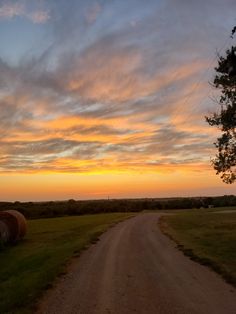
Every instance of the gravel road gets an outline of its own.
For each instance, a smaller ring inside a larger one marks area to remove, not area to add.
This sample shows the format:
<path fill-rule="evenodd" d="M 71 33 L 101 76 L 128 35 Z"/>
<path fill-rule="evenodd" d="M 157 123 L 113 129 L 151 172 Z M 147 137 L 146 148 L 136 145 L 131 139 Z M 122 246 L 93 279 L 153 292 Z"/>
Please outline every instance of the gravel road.
<path fill-rule="evenodd" d="M 192 261 L 175 248 L 175 244 L 160 232 L 157 223 L 160 214 L 150 214 L 142 214 L 118 224 L 101 236 L 100 241 L 82 254 L 80 258 L 71 265 L 68 274 L 60 278 L 54 288 L 48 291 L 39 306 L 38 314 L 126 314 L 130 313 L 145 314 L 236 314 L 236 289 L 226 283 L 216 274 L 207 268 Z"/>

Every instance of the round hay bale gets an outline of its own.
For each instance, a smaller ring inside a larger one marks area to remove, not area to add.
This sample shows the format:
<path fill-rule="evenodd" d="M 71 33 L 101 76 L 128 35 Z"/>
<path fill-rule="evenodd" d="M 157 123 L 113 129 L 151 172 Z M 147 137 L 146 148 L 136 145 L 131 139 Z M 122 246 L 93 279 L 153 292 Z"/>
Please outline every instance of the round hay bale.
<path fill-rule="evenodd" d="M 19 238 L 23 238 L 25 236 L 27 229 L 27 223 L 25 218 L 24 215 L 19 212 L 15 210 L 7 210 L 9 211 L 5 211 L 16 218 L 18 223 L 18 236 Z"/>
<path fill-rule="evenodd" d="M 25 233 L 26 235 L 27 226 L 25 217 L 19 212 L 14 210 L 10 210 L 6 211 L 1 211 L 0 214 L 0 221 L 4 222 L 7 226 L 9 231 L 9 242 L 15 242 L 24 237 Z"/>
<path fill-rule="evenodd" d="M 9 229 L 6 223 L 2 221 L 0 221 L 0 242 L 3 243 L 7 243 L 9 241 L 10 235 Z"/>
<path fill-rule="evenodd" d="M 3 212 L 0 212 L 0 221 L 4 223 L 7 227 L 9 231 L 8 243 L 9 242 L 13 242 L 17 239 L 18 233 L 18 223 L 15 217 L 5 211 L 1 211 Z"/>

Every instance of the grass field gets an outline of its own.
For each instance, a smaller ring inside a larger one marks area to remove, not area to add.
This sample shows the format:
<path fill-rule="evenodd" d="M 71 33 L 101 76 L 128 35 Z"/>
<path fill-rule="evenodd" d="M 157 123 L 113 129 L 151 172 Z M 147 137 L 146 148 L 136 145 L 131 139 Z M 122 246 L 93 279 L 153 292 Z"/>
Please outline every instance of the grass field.
<path fill-rule="evenodd" d="M 173 215 L 161 217 L 160 224 L 163 232 L 170 236 L 178 245 L 181 250 L 193 259 L 212 268 L 223 276 L 227 281 L 236 286 L 236 207 L 232 208 L 227 207 L 208 210 L 192 210 L 188 212 L 184 212 Z"/>
<path fill-rule="evenodd" d="M 131 214 L 119 213 L 114 213 L 110 214 L 105 214 L 58 218 L 33 220 L 28 222 L 28 230 L 27 237 L 17 245 L 13 247 L 8 247 L 0 251 L 0 314 L 11 313 L 17 314 L 20 313 L 32 313 L 37 299 L 42 293 L 46 289 L 51 285 L 56 276 L 64 271 L 66 263 L 74 256 L 78 256 L 82 250 L 90 243 L 96 241 L 97 237 L 110 226 L 115 223 L 131 216 Z"/>

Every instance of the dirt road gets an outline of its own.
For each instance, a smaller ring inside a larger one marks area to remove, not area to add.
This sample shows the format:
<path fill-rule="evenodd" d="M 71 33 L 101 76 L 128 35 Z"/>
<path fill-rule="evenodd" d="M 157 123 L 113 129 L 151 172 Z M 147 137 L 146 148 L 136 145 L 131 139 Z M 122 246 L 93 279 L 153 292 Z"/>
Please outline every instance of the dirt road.
<path fill-rule="evenodd" d="M 191 261 L 175 248 L 175 244 L 160 232 L 157 225 L 159 214 L 142 214 L 117 225 L 102 236 L 100 241 L 84 252 L 77 262 L 72 265 L 69 273 L 59 280 L 55 288 L 48 292 L 41 304 L 38 313 L 49 314 L 126 314 L 130 313 L 145 314 L 236 314 L 236 290 L 226 283 L 216 274 L 205 267 Z"/>

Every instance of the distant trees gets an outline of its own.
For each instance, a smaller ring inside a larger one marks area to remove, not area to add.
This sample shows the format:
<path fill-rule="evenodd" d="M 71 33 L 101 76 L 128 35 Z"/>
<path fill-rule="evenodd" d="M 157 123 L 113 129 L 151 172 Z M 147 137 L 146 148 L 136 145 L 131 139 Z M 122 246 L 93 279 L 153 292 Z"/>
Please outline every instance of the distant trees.
<path fill-rule="evenodd" d="M 221 94 L 219 102 L 220 107 L 218 111 L 205 118 L 209 125 L 218 127 L 222 133 L 215 144 L 216 148 L 218 149 L 218 153 L 212 161 L 214 168 L 217 172 L 216 173 L 221 175 L 223 182 L 232 184 L 236 179 L 236 47 L 232 45 L 231 49 L 226 50 L 226 57 L 219 56 L 217 69 L 215 67 L 216 73 L 213 84 L 217 89 L 221 90 Z M 232 31 L 232 37 L 236 31 L 236 26 Z"/>
<path fill-rule="evenodd" d="M 18 210 L 28 219 L 49 218 L 66 216 L 70 216 L 92 214 L 118 212 L 140 212 L 144 210 L 163 210 L 178 209 L 203 208 L 208 208 L 209 205 L 214 205 L 214 207 L 232 206 L 236 206 L 236 196 L 232 195 L 224 195 L 226 196 L 214 197 L 193 197 L 154 199 L 133 199 L 95 200 L 86 201 L 76 200 L 60 201 L 38 202 L 17 202 L 13 203 L 7 202 L 0 202 L 0 211 L 5 210 Z"/>

